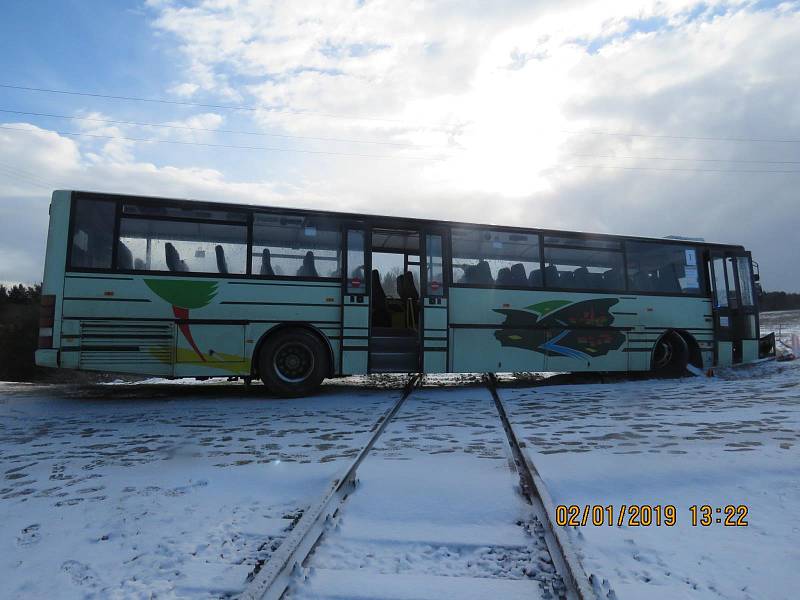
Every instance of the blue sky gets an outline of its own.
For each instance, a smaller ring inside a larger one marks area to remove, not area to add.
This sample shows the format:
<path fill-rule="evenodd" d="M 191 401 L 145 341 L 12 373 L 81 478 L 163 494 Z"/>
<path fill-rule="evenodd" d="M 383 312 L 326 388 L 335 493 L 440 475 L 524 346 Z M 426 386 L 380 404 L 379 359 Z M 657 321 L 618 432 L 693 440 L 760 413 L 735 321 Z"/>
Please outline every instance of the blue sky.
<path fill-rule="evenodd" d="M 800 290 L 800 266 L 785 253 L 786 240 L 795 237 L 798 174 L 762 171 L 800 171 L 800 143 L 776 140 L 800 140 L 800 19 L 797 2 L 657 0 L 610 3 L 599 0 L 506 1 L 491 4 L 439 2 L 403 5 L 381 1 L 313 0 L 301 3 L 225 0 L 112 2 L 66 0 L 4 3 L 0 23 L 0 84 L 163 99 L 194 105 L 171 105 L 0 89 L 0 109 L 171 125 L 165 128 L 0 113 L 0 280 L 37 281 L 41 273 L 49 189 L 59 187 L 321 208 L 653 236 L 679 234 L 747 245 L 761 263 L 766 288 Z M 196 104 L 250 106 L 255 112 L 202 107 Z M 149 142 L 66 135 L 60 132 L 153 140 Z M 199 146 L 194 143 L 274 148 L 255 150 Z M 769 142 L 731 142 L 721 138 L 768 138 Z"/>

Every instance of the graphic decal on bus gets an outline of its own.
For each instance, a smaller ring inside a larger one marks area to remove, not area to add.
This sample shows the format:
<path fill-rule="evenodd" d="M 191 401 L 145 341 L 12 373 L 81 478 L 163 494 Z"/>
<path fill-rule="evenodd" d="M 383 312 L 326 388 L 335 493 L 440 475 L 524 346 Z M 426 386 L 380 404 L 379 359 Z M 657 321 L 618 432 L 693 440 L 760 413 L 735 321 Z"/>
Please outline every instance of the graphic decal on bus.
<path fill-rule="evenodd" d="M 610 312 L 610 307 L 620 302 L 615 298 L 603 298 L 576 302 L 565 300 L 551 300 L 531 305 L 523 309 L 493 309 L 507 318 L 501 328 L 494 333 L 501 345 L 532 350 L 551 356 L 561 356 L 584 359 L 605 355 L 610 351 L 619 349 L 626 339 L 621 331 L 611 328 L 615 318 Z"/>
<path fill-rule="evenodd" d="M 218 283 L 210 281 L 172 280 L 158 279 L 143 279 L 147 286 L 158 296 L 172 305 L 173 314 L 178 319 L 189 320 L 189 310 L 202 308 L 208 305 L 216 295 Z M 178 327 L 182 334 L 201 361 L 206 362 L 206 358 L 195 343 L 188 323 L 178 323 Z"/>

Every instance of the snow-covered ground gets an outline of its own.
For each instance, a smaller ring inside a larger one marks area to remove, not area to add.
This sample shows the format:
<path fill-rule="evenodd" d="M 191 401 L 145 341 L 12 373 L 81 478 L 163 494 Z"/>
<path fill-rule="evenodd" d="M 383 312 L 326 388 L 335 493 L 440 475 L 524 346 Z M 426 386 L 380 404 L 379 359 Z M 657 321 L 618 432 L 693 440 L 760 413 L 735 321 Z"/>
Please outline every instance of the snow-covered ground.
<path fill-rule="evenodd" d="M 800 361 L 789 363 L 770 363 L 723 372 L 717 378 L 695 378 L 678 381 L 647 381 L 594 385 L 574 385 L 500 390 L 511 417 L 557 504 L 614 506 L 615 516 L 623 505 L 674 505 L 677 510 L 677 526 L 585 526 L 571 532 L 587 571 L 607 580 L 619 600 L 658 599 L 796 599 L 800 581 Z M 727 504 L 748 506 L 747 527 L 727 527 L 715 521 L 725 515 L 714 513 L 710 527 L 692 526 L 689 506 L 706 504 L 724 509 Z"/>
<path fill-rule="evenodd" d="M 480 386 L 452 390 L 421 389 L 412 394 L 359 469 L 359 486 L 345 504 L 334 531 L 327 533 L 309 561 L 311 577 L 290 592 L 291 599 L 345 598 L 414 600 L 427 598 L 460 600 L 492 598 L 521 599 L 553 598 L 554 572 L 544 541 L 535 533 L 530 509 L 516 491 L 518 479 L 507 459 L 505 436 L 489 392 Z"/>
<path fill-rule="evenodd" d="M 173 383 L 159 381 L 83 387 L 0 384 L 0 598 L 209 598 L 239 592 L 256 564 L 267 557 L 302 511 L 315 500 L 361 444 L 371 424 L 397 399 L 402 378 L 333 380 L 313 399 L 278 400 L 261 397 L 261 390 L 218 381 Z M 795 598 L 800 579 L 800 360 L 719 371 L 718 377 L 525 387 L 518 378 L 504 377 L 500 393 L 556 503 L 583 505 L 676 505 L 678 520 L 676 527 L 584 527 L 570 531 L 588 571 L 598 576 L 619 600 L 700 598 L 773 599 Z M 514 491 L 515 476 L 509 468 L 501 430 L 488 392 L 468 376 L 437 380 L 440 387 L 416 391 L 359 470 L 360 485 L 346 503 L 337 528 L 326 536 L 312 558 L 311 579 L 292 593 L 301 598 L 336 592 L 357 597 L 341 568 L 361 578 L 360 594 L 407 599 L 427 586 L 434 597 L 485 597 L 487 586 L 496 597 L 537 596 L 546 559 L 535 537 L 515 523 L 527 513 Z M 747 527 L 692 527 L 688 508 L 692 505 L 747 505 Z M 800 312 L 763 314 L 762 330 L 800 331 Z M 376 592 L 386 587 L 391 576 L 393 593 Z"/>
<path fill-rule="evenodd" d="M 242 387 L 184 386 L 179 390 L 165 386 L 94 387 L 87 390 L 0 383 L 0 591 L 0 598 L 88 598 L 215 597 L 242 589 L 257 560 L 266 556 L 301 510 L 316 498 L 344 463 L 358 448 L 367 430 L 400 392 L 359 390 L 333 391 L 301 401 L 261 399 L 255 386 L 249 394 Z"/>

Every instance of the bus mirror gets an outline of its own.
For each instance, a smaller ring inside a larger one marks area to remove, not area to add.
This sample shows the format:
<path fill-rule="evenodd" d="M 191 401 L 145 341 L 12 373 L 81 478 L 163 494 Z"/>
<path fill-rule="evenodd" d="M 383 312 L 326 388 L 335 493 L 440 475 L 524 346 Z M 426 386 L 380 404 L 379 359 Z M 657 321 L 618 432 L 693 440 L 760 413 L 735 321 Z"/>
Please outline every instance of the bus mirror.
<path fill-rule="evenodd" d="M 753 278 L 755 282 L 759 282 L 760 280 L 760 274 L 756 272 L 755 274 L 754 272 Z"/>

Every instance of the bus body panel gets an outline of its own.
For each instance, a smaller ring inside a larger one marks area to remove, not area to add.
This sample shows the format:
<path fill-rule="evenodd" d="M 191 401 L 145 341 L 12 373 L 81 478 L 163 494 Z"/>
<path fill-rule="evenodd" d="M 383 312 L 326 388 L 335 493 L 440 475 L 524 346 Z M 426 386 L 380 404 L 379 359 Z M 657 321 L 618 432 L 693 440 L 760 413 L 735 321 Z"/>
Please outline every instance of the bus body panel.
<path fill-rule="evenodd" d="M 66 273 L 63 298 L 63 320 L 67 341 L 73 342 L 63 354 L 63 367 L 167 376 L 246 376 L 250 374 L 254 349 L 263 335 L 277 325 L 290 321 L 312 325 L 326 338 L 332 349 L 334 373 L 339 371 L 339 333 L 341 325 L 340 285 L 323 282 L 245 282 L 234 280 L 164 275 L 133 275 Z M 163 343 L 151 344 L 148 340 L 164 340 L 171 337 L 167 353 Z M 153 364 L 152 357 L 156 357 L 162 364 Z M 91 328 L 102 323 L 102 329 Z"/>
<path fill-rule="evenodd" d="M 51 295 L 55 297 L 54 317 L 52 331 L 52 349 L 38 349 L 35 354 L 35 362 L 38 366 L 53 367 L 59 367 L 59 351 L 61 331 L 61 320 L 65 262 L 64 262 L 68 241 L 68 226 L 70 214 L 70 203 L 71 193 L 67 191 L 54 191 L 49 208 L 49 218 L 44 271 L 42 283 L 42 295 Z"/>
<path fill-rule="evenodd" d="M 665 330 L 672 329 L 685 331 L 695 338 L 703 354 L 704 365 L 711 365 L 713 360 L 713 331 L 709 316 L 709 301 L 701 297 L 634 296 L 608 293 L 508 290 L 450 287 L 450 317 L 452 353 L 452 370 L 456 372 L 497 371 L 587 371 L 650 370 L 653 347 Z"/>

